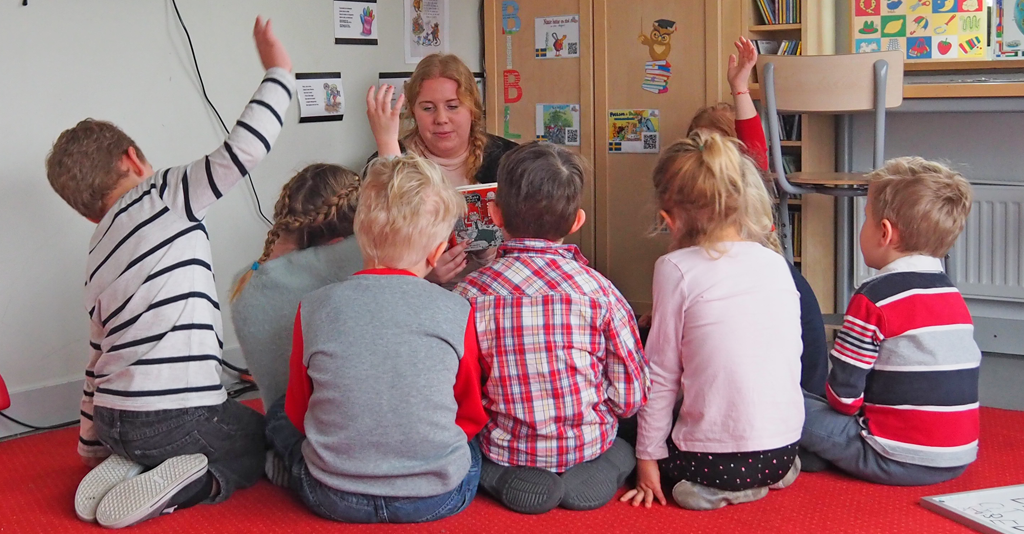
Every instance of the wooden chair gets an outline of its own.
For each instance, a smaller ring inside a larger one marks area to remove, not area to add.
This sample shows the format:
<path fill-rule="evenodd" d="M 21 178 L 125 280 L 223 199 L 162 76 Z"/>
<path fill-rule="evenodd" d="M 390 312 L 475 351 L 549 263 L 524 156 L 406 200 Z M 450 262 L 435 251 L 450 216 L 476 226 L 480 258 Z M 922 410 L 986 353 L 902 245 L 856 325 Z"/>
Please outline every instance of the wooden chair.
<path fill-rule="evenodd" d="M 768 141 L 779 199 L 779 229 L 786 259 L 793 262 L 792 229 L 789 222 L 788 200 L 790 196 L 814 193 L 845 197 L 866 195 L 868 180 L 864 173 L 808 172 L 786 173 L 783 166 L 779 122 L 779 114 L 847 114 L 870 111 L 875 113 L 875 132 L 873 168 L 882 167 L 884 158 L 885 122 L 886 109 L 900 106 L 903 98 L 903 51 L 889 51 L 875 53 L 823 56 L 797 56 L 763 55 L 758 60 L 757 68 L 769 125 Z"/>

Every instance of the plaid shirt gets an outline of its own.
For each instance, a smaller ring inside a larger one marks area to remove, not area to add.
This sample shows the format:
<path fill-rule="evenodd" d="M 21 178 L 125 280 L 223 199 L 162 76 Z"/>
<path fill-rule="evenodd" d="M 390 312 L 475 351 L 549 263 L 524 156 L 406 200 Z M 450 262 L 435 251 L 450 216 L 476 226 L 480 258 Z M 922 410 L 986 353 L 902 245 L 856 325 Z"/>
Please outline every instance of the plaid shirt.
<path fill-rule="evenodd" d="M 640 344 L 637 327 L 630 306 L 610 281 L 586 266 L 587 262 L 575 245 L 560 245 L 541 239 L 512 239 L 501 246 L 496 261 L 472 273 L 454 289 L 474 305 L 480 350 L 481 371 L 484 381 L 483 404 L 490 418 L 480 435 L 481 450 L 489 459 L 501 465 L 532 466 L 558 472 L 600 456 L 614 443 L 619 417 L 630 417 L 645 403 L 650 387 L 648 364 Z"/>

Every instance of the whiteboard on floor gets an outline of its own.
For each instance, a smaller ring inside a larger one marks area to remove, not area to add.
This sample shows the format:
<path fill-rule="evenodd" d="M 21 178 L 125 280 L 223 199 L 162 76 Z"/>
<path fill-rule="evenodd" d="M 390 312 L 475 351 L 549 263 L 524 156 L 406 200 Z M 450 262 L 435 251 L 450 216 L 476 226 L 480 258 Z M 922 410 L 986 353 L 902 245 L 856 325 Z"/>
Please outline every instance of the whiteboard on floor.
<path fill-rule="evenodd" d="M 920 504 L 930 510 L 978 531 L 993 534 L 1024 534 L 1024 485 L 1015 485 L 1002 487 L 926 497 L 921 498 Z"/>

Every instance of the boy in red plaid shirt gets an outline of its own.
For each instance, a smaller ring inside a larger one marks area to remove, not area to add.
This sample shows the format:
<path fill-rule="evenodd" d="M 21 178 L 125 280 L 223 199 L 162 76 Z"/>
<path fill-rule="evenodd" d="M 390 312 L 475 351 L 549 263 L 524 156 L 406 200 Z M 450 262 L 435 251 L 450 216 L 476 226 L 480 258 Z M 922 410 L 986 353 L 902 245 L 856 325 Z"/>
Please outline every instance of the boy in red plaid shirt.
<path fill-rule="evenodd" d="M 496 205 L 492 205 L 492 219 L 505 230 L 506 239 L 493 263 L 471 274 L 454 289 L 474 305 L 484 383 L 483 403 L 490 419 L 479 435 L 483 459 L 480 487 L 511 510 L 523 513 L 543 513 L 557 506 L 577 510 L 595 509 L 609 502 L 635 465 L 634 449 L 616 435 L 619 419 L 635 414 L 646 401 L 651 382 L 632 310 L 612 283 L 590 267 L 575 245 L 562 245 L 564 237 L 578 230 L 586 220 L 581 205 L 584 175 L 582 160 L 576 154 L 555 145 L 532 143 L 514 149 L 504 156 L 498 169 Z"/>

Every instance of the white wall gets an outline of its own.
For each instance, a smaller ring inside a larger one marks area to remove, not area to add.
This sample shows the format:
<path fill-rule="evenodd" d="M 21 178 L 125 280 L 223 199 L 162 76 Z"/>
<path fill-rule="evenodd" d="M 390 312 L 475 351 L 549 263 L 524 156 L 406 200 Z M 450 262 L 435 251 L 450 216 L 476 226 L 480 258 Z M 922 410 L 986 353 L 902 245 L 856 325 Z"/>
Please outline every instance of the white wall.
<path fill-rule="evenodd" d="M 87 116 L 118 123 L 139 145 L 156 168 L 187 162 L 213 149 L 224 139 L 221 128 L 202 100 L 188 47 L 169 1 L 32 0 L 26 8 L 14 0 L 0 3 L 0 123 L 5 129 L 0 147 L 0 304 L 0 371 L 15 399 L 10 414 L 41 423 L 72 419 L 77 413 L 76 398 L 87 357 L 87 318 L 82 300 L 87 244 L 94 226 L 69 208 L 48 186 L 43 159 L 59 133 Z M 294 102 L 275 148 L 253 175 L 265 212 L 270 215 L 282 184 L 301 166 L 321 160 L 359 168 L 375 148 L 365 118 L 365 91 L 381 71 L 413 70 L 405 63 L 401 35 L 403 13 L 401 0 L 380 0 L 380 46 L 334 46 L 331 2 L 324 0 L 178 0 L 179 8 L 192 36 L 209 95 L 230 127 L 260 81 L 263 72 L 250 35 L 256 14 L 272 18 L 275 31 L 290 51 L 296 72 L 342 71 L 346 104 L 345 121 L 298 125 Z M 224 303 L 234 274 L 259 256 L 267 227 L 259 218 L 247 184 L 241 183 L 211 210 L 208 221 L 220 300 Z M 452 51 L 462 57 L 472 70 L 480 70 L 479 0 L 451 0 Z M 237 353 L 237 342 L 225 312 L 226 354 Z M 0 424 L 0 436 L 15 429 Z"/>

